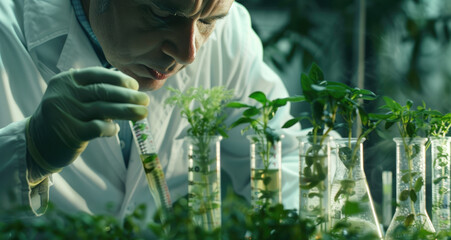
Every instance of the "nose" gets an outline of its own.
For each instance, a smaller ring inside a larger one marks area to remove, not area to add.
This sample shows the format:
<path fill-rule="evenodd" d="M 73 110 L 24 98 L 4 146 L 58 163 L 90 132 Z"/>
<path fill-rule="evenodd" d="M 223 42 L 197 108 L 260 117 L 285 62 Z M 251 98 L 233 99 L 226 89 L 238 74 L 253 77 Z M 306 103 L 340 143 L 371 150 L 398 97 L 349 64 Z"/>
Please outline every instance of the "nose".
<path fill-rule="evenodd" d="M 188 23 L 183 23 L 180 27 L 173 30 L 173 32 L 169 38 L 163 42 L 162 47 L 162 51 L 166 54 L 171 57 L 180 64 L 185 65 L 192 63 L 195 59 L 197 51 L 196 36 L 196 30 L 194 22 L 190 22 Z"/>

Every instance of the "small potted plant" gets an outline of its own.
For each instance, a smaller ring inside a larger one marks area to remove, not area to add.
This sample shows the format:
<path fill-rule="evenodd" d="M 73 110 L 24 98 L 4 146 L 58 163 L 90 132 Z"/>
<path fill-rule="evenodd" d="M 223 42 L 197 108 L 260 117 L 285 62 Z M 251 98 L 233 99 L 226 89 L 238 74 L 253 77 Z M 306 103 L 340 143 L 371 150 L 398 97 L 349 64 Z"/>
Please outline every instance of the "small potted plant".
<path fill-rule="evenodd" d="M 356 235 L 363 239 L 382 239 L 382 235 L 370 191 L 367 182 L 365 173 L 363 167 L 364 163 L 363 152 L 363 143 L 368 135 L 377 127 L 381 120 L 371 118 L 372 114 L 368 114 L 363 107 L 365 101 L 371 101 L 376 99 L 376 95 L 372 92 L 364 89 L 352 88 L 342 83 L 328 82 L 326 87 L 330 91 L 334 91 L 336 96 L 341 96 L 337 100 L 339 105 L 338 114 L 344 123 L 336 126 L 345 128 L 347 135 L 342 138 L 334 139 L 335 167 L 335 171 L 331 173 L 331 196 L 329 204 L 330 209 L 331 233 L 337 237 L 346 237 L 350 231 L 354 231 Z M 352 130 L 359 124 L 362 130 L 356 138 Z"/>
<path fill-rule="evenodd" d="M 335 127 L 339 104 L 338 99 L 343 97 L 343 93 L 341 93 L 329 85 L 325 80 L 322 70 L 314 63 L 307 74 L 301 74 L 301 85 L 305 101 L 309 103 L 311 109 L 311 113 L 303 113 L 299 116 L 288 121 L 284 124 L 284 128 L 290 127 L 297 122 L 307 120 L 311 123 L 312 129 L 307 136 L 303 136 L 299 137 L 300 164 L 299 181 L 300 188 L 299 207 L 300 218 L 312 220 L 318 227 L 318 233 L 329 231 L 329 210 L 330 184 L 329 173 L 331 149 L 331 139 L 329 134 Z"/>
<path fill-rule="evenodd" d="M 226 131 L 227 127 L 224 123 L 225 117 L 222 113 L 224 106 L 233 96 L 232 91 L 223 89 L 225 87 L 218 86 L 210 89 L 196 88 L 190 88 L 185 92 L 169 87 L 169 91 L 173 92 L 173 96 L 167 99 L 168 104 L 175 105 L 181 108 L 181 115 L 186 118 L 190 126 L 188 130 L 188 136 L 184 138 L 187 145 L 189 166 L 188 173 L 188 205 L 194 221 L 198 225 L 209 231 L 217 229 L 221 226 L 221 211 L 220 158 L 220 142 L 223 137 L 227 137 Z"/>
<path fill-rule="evenodd" d="M 289 127 L 297 121 L 309 120 L 313 127 L 307 136 L 299 138 L 300 148 L 300 216 L 314 221 L 322 232 L 327 231 L 331 228 L 331 234 L 337 237 L 343 237 L 342 233 L 357 229 L 362 226 L 362 222 L 370 222 L 374 226 L 370 228 L 365 227 L 367 233 L 374 229 L 370 234 L 362 234 L 362 231 L 356 233 L 366 237 L 373 236 L 380 239 L 382 235 L 379 229 L 376 216 L 363 170 L 362 143 L 370 132 L 374 130 L 380 121 L 371 121 L 368 115 L 362 106 L 362 100 L 373 100 L 377 97 L 373 92 L 363 89 L 352 88 L 342 83 L 325 80 L 322 70 L 314 63 L 308 73 L 301 75 L 301 85 L 306 101 L 310 104 L 311 114 L 305 113 L 287 122 L 283 127 Z M 345 127 L 347 131 L 347 137 L 340 139 L 330 139 L 329 134 L 332 130 Z M 353 128 L 359 116 L 365 131 L 357 138 L 353 138 Z M 335 152 L 338 153 L 334 160 L 335 172 L 331 171 L 331 155 L 335 156 Z M 345 124 L 338 123 L 340 115 Z M 351 224 L 351 217 L 358 219 Z M 355 194 L 357 190 L 360 194 Z M 334 177 L 334 181 L 330 180 Z"/>
<path fill-rule="evenodd" d="M 432 191 L 432 222 L 437 232 L 442 232 L 451 229 L 451 215 L 449 203 L 451 198 L 450 183 L 450 171 L 451 153 L 450 146 L 451 138 L 446 136 L 451 126 L 451 113 L 445 114 L 445 115 L 438 112 L 431 117 L 430 126 L 430 134 L 431 153 L 432 159 L 431 163 Z"/>
<path fill-rule="evenodd" d="M 248 124 L 242 131 L 242 135 L 252 129 L 254 132 L 246 137 L 250 140 L 251 156 L 251 194 L 252 204 L 255 210 L 263 209 L 273 205 L 281 203 L 282 199 L 281 190 L 281 166 L 282 148 L 281 141 L 282 135 L 276 133 L 274 129 L 270 127 L 270 122 L 280 107 L 284 106 L 289 102 L 303 101 L 303 97 L 297 96 L 269 100 L 264 93 L 260 91 L 256 91 L 249 95 L 249 98 L 253 99 L 257 102 L 257 106 L 250 105 L 239 102 L 230 102 L 227 106 L 231 108 L 244 108 L 243 115 L 230 126 L 235 127 L 242 124 Z"/>
<path fill-rule="evenodd" d="M 435 230 L 426 211 L 425 196 L 425 146 L 427 139 L 420 135 L 422 131 L 428 132 L 430 116 L 436 113 L 429 110 L 423 105 L 413 109 L 413 102 L 409 100 L 404 107 L 389 97 L 384 97 L 385 105 L 381 108 L 389 111 L 384 115 L 379 115 L 380 119 L 385 120 L 385 128 L 387 129 L 396 124 L 397 125 L 400 137 L 394 138 L 396 145 L 396 161 L 397 165 L 396 180 L 397 207 L 393 218 L 386 233 L 386 239 L 405 239 L 422 232 L 423 233 L 428 232 L 432 234 Z"/>

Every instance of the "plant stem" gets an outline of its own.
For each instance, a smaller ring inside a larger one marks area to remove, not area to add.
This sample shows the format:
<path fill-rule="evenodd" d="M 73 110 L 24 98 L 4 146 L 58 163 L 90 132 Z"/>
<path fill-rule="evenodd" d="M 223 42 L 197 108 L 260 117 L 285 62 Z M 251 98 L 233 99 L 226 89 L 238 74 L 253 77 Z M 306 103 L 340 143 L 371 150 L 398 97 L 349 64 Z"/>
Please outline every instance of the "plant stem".
<path fill-rule="evenodd" d="M 201 207 L 205 209 L 205 214 L 202 215 L 204 225 L 204 229 L 212 230 L 216 224 L 214 220 L 215 219 L 214 215 L 215 215 L 213 206 L 212 202 L 214 198 L 210 190 L 210 184 L 209 175 L 210 173 L 209 166 L 211 162 L 209 159 L 209 146 L 211 142 L 211 138 L 208 136 L 201 136 L 197 138 L 199 139 L 198 145 L 200 161 L 203 186 L 201 187 L 206 191 L 206 196 L 198 196 L 200 201 Z M 211 222 L 213 226 L 209 226 Z"/>
<path fill-rule="evenodd" d="M 409 184 L 409 190 L 413 189 L 413 179 L 412 173 L 413 165 L 412 160 L 413 162 L 412 155 L 413 155 L 411 146 L 410 146 L 406 143 L 405 138 L 402 138 L 405 150 L 408 163 Z M 413 200 L 410 197 L 410 206 L 412 213 L 416 218 L 416 213 Z"/>

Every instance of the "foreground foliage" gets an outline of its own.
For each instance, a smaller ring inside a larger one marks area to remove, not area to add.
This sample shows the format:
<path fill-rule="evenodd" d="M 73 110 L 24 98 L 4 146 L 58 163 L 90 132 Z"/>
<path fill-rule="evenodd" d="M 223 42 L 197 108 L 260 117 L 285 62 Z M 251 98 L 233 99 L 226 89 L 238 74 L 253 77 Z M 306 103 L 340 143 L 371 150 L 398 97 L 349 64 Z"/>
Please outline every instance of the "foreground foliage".
<path fill-rule="evenodd" d="M 172 239 L 176 240 L 207 239 L 222 239 L 226 240 L 245 239 L 308 239 L 315 231 L 316 227 L 311 221 L 300 219 L 296 210 L 286 209 L 281 205 L 272 206 L 255 212 L 246 201 L 230 193 L 223 201 L 222 208 L 223 225 L 221 230 L 206 231 L 201 227 L 194 224 L 188 213 L 188 202 L 184 197 L 174 204 L 173 212 L 168 218 L 163 225 L 158 223 L 159 215 L 155 215 L 155 222 L 143 226 L 142 221 L 145 210 L 145 206 L 140 206 L 130 215 L 126 217 L 123 224 L 110 215 L 91 215 L 83 213 L 72 215 L 67 214 L 55 208 L 49 208 L 45 218 L 38 218 L 33 221 L 18 220 L 6 222 L 0 222 L 0 239 Z M 321 239 L 369 239 L 368 236 L 362 236 L 360 232 L 344 225 L 329 232 L 322 232 Z M 410 235 L 410 239 L 451 239 L 451 231 L 436 233 L 420 232 Z M 169 233 L 162 229 L 170 229 Z"/>

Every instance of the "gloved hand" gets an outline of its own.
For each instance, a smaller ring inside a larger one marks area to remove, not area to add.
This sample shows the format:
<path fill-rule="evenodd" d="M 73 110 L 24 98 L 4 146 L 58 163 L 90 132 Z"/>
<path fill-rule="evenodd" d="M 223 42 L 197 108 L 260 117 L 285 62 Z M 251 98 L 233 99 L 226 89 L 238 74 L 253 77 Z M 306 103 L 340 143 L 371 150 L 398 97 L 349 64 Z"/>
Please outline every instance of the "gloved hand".
<path fill-rule="evenodd" d="M 31 117 L 27 125 L 27 146 L 29 153 L 36 164 L 48 172 L 57 172 L 74 161 L 86 148 L 89 140 L 99 137 L 106 137 L 116 135 L 120 127 L 111 119 L 140 120 L 147 116 L 147 106 L 150 100 L 145 93 L 138 92 L 138 84 L 136 80 L 120 72 L 97 67 L 80 70 L 72 70 L 58 74 L 51 79 L 40 104 L 36 111 Z"/>

